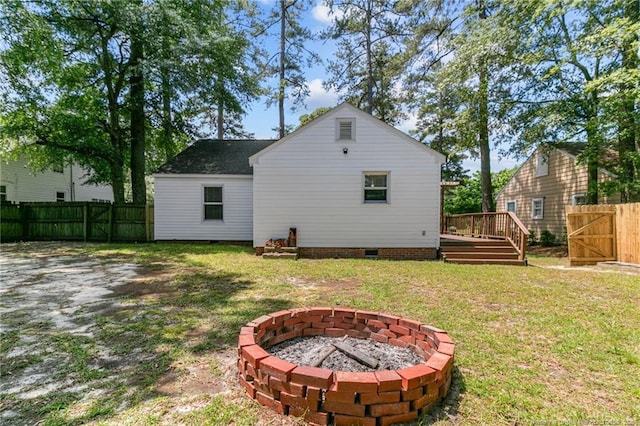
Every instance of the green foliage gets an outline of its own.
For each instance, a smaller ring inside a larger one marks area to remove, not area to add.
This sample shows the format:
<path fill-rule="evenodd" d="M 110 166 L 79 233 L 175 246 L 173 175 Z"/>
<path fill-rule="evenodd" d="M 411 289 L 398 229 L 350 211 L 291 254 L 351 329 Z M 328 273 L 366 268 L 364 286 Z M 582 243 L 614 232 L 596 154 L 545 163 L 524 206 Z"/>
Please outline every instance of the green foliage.
<path fill-rule="evenodd" d="M 541 231 L 540 236 L 540 244 L 544 247 L 550 247 L 556 244 L 556 237 L 553 233 L 546 229 Z"/>
<path fill-rule="evenodd" d="M 471 177 L 462 181 L 460 185 L 451 190 L 445 197 L 444 206 L 444 213 L 448 215 L 455 214 L 482 212 L 482 188 L 480 172 L 476 170 Z M 492 174 L 492 181 L 494 190 L 493 197 L 494 203 L 497 194 L 514 174 L 517 168 L 507 169 Z"/>
<path fill-rule="evenodd" d="M 331 110 L 333 108 L 327 107 L 320 107 L 308 114 L 304 114 L 299 117 L 299 126 L 297 127 L 302 127 L 316 118 Z"/>

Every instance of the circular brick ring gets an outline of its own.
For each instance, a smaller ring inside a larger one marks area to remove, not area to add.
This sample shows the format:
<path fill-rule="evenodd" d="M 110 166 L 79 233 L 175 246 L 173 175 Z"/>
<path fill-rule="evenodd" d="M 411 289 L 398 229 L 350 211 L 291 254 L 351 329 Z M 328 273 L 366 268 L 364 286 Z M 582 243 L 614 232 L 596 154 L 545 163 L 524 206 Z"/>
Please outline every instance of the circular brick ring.
<path fill-rule="evenodd" d="M 431 408 L 448 393 L 451 383 L 454 354 L 454 343 L 445 331 L 411 320 L 381 313 L 340 308 L 319 307 L 275 312 L 253 320 L 241 328 L 238 345 L 238 357 L 239 381 L 246 389 L 249 397 L 281 414 L 302 417 L 310 424 L 363 425 L 377 426 L 410 421 Z M 409 347 L 425 358 L 426 363 L 402 369 L 371 372 L 345 372 L 293 364 L 270 354 L 264 349 L 296 337 L 317 335 L 337 337 L 348 336 L 370 339 L 402 347 Z"/>

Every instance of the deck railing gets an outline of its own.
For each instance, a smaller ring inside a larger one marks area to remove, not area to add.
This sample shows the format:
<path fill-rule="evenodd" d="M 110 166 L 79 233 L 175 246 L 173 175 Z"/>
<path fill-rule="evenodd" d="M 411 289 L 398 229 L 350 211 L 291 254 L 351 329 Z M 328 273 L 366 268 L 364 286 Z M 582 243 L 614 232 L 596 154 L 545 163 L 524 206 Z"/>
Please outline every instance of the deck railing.
<path fill-rule="evenodd" d="M 514 248 L 518 253 L 520 260 L 524 260 L 527 241 L 528 231 L 516 215 L 511 212 L 489 212 L 487 213 L 459 214 L 455 215 L 444 216 L 442 223 L 442 234 L 456 235 L 476 238 L 493 239 L 501 239 L 510 241 Z"/>

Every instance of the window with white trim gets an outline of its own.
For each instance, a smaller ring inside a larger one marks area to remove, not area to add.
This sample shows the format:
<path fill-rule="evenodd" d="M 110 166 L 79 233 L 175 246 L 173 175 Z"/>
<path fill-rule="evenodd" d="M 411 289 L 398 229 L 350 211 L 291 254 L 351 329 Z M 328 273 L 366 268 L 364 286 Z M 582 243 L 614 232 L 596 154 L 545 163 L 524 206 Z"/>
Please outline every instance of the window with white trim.
<path fill-rule="evenodd" d="M 386 172 L 364 172 L 364 203 L 388 203 L 389 174 Z"/>
<path fill-rule="evenodd" d="M 536 199 L 532 199 L 531 210 L 531 215 L 532 219 L 543 219 L 544 215 L 544 199 L 542 198 L 538 198 Z"/>
<path fill-rule="evenodd" d="M 56 194 L 56 202 L 64 202 L 65 200 L 65 192 L 59 191 L 57 191 Z"/>
<path fill-rule="evenodd" d="M 516 200 L 509 200 L 511 201 L 506 201 L 506 203 L 505 208 L 507 212 L 511 212 L 515 214 L 516 212 L 517 204 Z"/>
<path fill-rule="evenodd" d="M 536 177 L 547 176 L 548 174 L 548 162 L 549 158 L 547 154 L 539 153 L 538 153 L 536 157 Z"/>
<path fill-rule="evenodd" d="M 355 140 L 355 119 L 336 119 L 336 139 L 339 141 L 351 141 Z"/>
<path fill-rule="evenodd" d="M 0 201 L 5 202 L 3 201 L 7 201 L 7 187 L 4 185 L 0 185 Z"/>
<path fill-rule="evenodd" d="M 203 188 L 204 194 L 204 220 L 223 220 L 223 209 L 222 186 L 208 186 Z"/>
<path fill-rule="evenodd" d="M 575 206 L 576 205 L 586 205 L 587 203 L 586 194 L 573 194 L 571 200 L 571 204 Z"/>

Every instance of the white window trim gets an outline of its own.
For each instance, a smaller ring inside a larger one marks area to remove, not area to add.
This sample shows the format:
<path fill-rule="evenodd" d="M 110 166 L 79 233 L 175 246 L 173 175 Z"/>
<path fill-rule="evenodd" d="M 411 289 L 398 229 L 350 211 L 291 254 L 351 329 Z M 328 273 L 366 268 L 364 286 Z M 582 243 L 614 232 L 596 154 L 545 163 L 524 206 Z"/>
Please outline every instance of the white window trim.
<path fill-rule="evenodd" d="M 362 203 L 369 205 L 383 205 L 390 204 L 390 171 L 368 171 L 362 173 L 362 181 L 361 185 L 362 189 Z M 367 201 L 365 198 L 365 193 L 367 189 L 365 185 L 366 181 L 366 176 L 373 176 L 371 175 L 386 176 L 386 187 L 375 187 L 377 190 L 384 189 L 386 192 L 386 201 Z"/>
<path fill-rule="evenodd" d="M 202 221 L 205 222 L 217 221 L 218 222 L 223 222 L 225 217 L 224 206 L 225 195 L 224 194 L 224 185 L 203 184 L 201 188 L 201 199 L 203 208 L 202 209 Z M 205 216 L 205 205 L 218 205 L 222 206 L 222 219 L 207 219 Z M 205 188 L 221 188 L 221 195 L 222 201 L 218 202 L 205 202 Z"/>
<path fill-rule="evenodd" d="M 509 212 L 509 211 L 508 207 L 510 203 L 513 203 L 514 207 L 513 213 L 515 214 L 517 211 L 517 200 L 509 200 L 505 202 L 505 211 Z"/>
<path fill-rule="evenodd" d="M 540 220 L 544 218 L 544 198 L 534 198 L 536 199 L 532 199 L 531 206 L 531 218 L 535 220 Z M 535 204 L 536 202 L 540 202 L 540 215 L 536 215 L 535 212 Z"/>
<path fill-rule="evenodd" d="M 536 165 L 535 176 L 538 177 L 547 176 L 549 172 L 549 158 L 548 154 L 538 153 L 536 156 Z"/>
<path fill-rule="evenodd" d="M 586 202 L 586 194 L 582 193 L 580 194 L 576 194 L 572 195 L 571 200 L 571 205 L 575 206 L 578 205 L 576 201 L 577 198 L 582 197 L 585 199 L 585 204 Z"/>
<path fill-rule="evenodd" d="M 356 122 L 355 118 L 337 118 L 335 126 L 335 137 L 337 142 L 352 142 L 356 140 Z M 340 131 L 341 123 L 350 123 L 351 127 L 351 139 L 341 139 Z"/>

